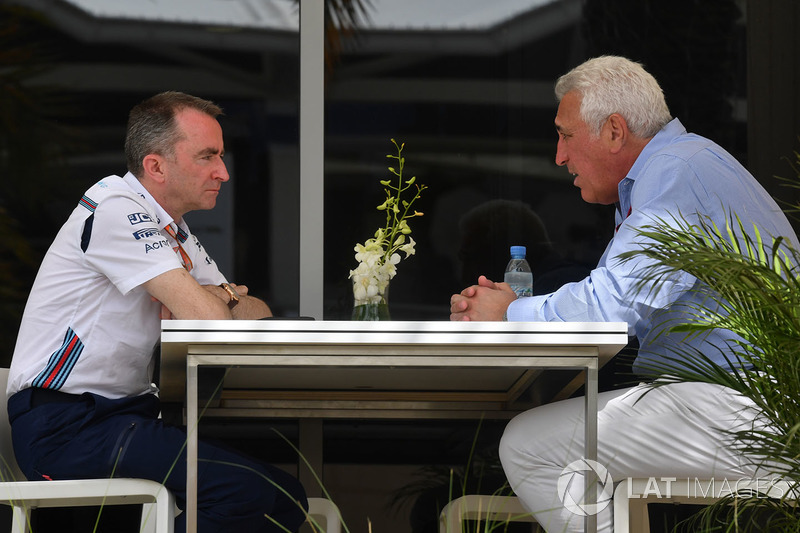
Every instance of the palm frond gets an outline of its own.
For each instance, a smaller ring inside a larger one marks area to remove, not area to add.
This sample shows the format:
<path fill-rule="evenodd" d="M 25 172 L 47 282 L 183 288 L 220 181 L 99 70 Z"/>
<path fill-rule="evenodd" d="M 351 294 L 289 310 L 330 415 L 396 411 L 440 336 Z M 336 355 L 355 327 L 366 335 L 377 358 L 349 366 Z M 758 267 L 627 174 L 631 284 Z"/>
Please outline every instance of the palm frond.
<path fill-rule="evenodd" d="M 752 401 L 760 414 L 752 427 L 730 432 L 732 445 L 753 464 L 779 476 L 790 484 L 795 495 L 800 487 L 800 269 L 800 253 L 782 236 L 765 236 L 755 227 L 749 228 L 733 214 L 722 228 L 705 219 L 690 224 L 685 218 L 659 219 L 638 230 L 643 246 L 620 257 L 622 261 L 641 260 L 640 282 L 635 290 L 647 291 L 680 272 L 685 272 L 700 280 L 697 288 L 702 297 L 680 309 L 686 318 L 680 325 L 669 326 L 664 333 L 682 333 L 688 336 L 718 328 L 731 331 L 727 345 L 717 347 L 725 364 L 717 363 L 712 355 L 688 346 L 671 348 L 672 353 L 648 360 L 646 353 L 640 354 L 640 368 L 656 377 L 653 386 L 682 382 L 703 382 L 729 387 Z M 697 518 L 692 530 L 707 531 L 734 531 L 800 531 L 800 516 L 793 504 L 756 494 L 749 497 L 732 497 L 705 509 Z"/>

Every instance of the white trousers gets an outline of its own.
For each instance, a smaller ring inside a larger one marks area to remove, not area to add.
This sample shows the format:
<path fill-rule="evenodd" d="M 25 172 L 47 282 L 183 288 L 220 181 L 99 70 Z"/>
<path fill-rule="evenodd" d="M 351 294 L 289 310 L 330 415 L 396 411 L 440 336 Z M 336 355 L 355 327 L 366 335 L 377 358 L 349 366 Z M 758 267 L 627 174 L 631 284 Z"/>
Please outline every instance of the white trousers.
<path fill-rule="evenodd" d="M 730 445 L 731 440 L 725 431 L 751 428 L 756 414 L 751 402 L 731 389 L 703 383 L 678 383 L 655 388 L 645 385 L 600 394 L 598 400 L 598 463 L 606 468 L 614 482 L 631 477 L 693 479 L 724 478 L 730 481 L 757 476 L 756 468 Z M 515 417 L 507 427 L 500 444 L 500 458 L 511 487 L 547 533 L 584 531 L 584 517 L 574 513 L 564 506 L 558 492 L 558 478 L 567 465 L 584 457 L 584 398 L 574 398 L 533 409 Z M 608 505 L 597 516 L 598 532 L 613 532 L 613 505 Z M 586 501 L 580 494 L 573 494 L 574 502 Z"/>

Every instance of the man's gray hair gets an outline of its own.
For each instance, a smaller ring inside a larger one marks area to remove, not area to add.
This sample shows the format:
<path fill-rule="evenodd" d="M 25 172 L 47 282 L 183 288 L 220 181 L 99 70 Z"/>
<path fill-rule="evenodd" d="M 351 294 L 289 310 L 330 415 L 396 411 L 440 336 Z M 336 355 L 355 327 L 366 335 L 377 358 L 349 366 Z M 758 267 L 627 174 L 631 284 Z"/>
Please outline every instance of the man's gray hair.
<path fill-rule="evenodd" d="M 183 138 L 176 120 L 177 113 L 185 109 L 194 109 L 215 118 L 222 114 L 222 109 L 212 102 L 177 91 L 167 91 L 156 95 L 138 104 L 130 111 L 125 142 L 125 153 L 128 170 L 140 179 L 143 174 L 143 159 L 150 154 L 156 154 L 167 157 L 174 157 L 174 148 L 176 143 Z"/>
<path fill-rule="evenodd" d="M 555 86 L 556 96 L 559 102 L 569 91 L 577 91 L 581 96 L 580 116 L 588 126 L 591 135 L 598 136 L 609 115 L 616 113 L 622 116 L 633 134 L 641 138 L 651 138 L 672 119 L 661 88 L 655 78 L 645 70 L 641 64 L 622 57 L 612 56 L 601 56 L 585 62 L 559 78 Z"/>

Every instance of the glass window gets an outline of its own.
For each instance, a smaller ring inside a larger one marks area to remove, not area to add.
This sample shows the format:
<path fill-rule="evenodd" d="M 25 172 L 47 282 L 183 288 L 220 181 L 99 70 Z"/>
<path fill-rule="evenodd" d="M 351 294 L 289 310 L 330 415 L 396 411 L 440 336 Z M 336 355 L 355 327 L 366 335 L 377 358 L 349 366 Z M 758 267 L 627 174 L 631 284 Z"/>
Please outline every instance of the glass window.
<path fill-rule="evenodd" d="M 12 176 L 3 206 L 36 248 L 18 283 L 17 297 L 8 321 L 12 336 L 38 261 L 79 194 L 100 177 L 124 172 L 124 123 L 131 105 L 157 92 L 174 88 L 218 101 L 226 110 L 223 124 L 232 176 L 214 212 L 190 214 L 190 222 L 229 277 L 268 300 L 277 314 L 292 316 L 299 312 L 299 257 L 301 246 L 323 247 L 324 291 L 310 295 L 324 301 L 324 319 L 348 319 L 353 299 L 348 273 L 356 266 L 353 247 L 371 237 L 384 220 L 375 207 L 385 198 L 379 180 L 388 178 L 386 154 L 393 153 L 392 138 L 405 143 L 407 172 L 429 187 L 415 207 L 426 214 L 411 221 L 417 255 L 401 262 L 391 286 L 390 306 L 395 319 L 447 319 L 449 295 L 472 283 L 479 272 L 500 279 L 511 244 L 525 244 L 536 271 L 536 292 L 546 292 L 564 281 L 581 277 L 595 263 L 611 232 L 610 208 L 583 203 L 566 170 L 555 166 L 553 81 L 588 56 L 616 52 L 644 62 L 663 84 L 671 108 L 689 129 L 713 138 L 746 163 L 746 49 L 742 1 L 672 3 L 654 0 L 608 3 L 601 0 L 506 0 L 502 2 L 435 0 L 326 2 L 328 21 L 324 108 L 324 203 L 324 220 L 314 226 L 321 240 L 301 244 L 299 3 L 293 0 L 205 2 L 215 8 L 189 13 L 131 4 L 102 10 L 94 0 L 69 0 L 27 10 L 5 4 L 9 50 L 24 43 L 29 70 L 21 81 L 35 107 L 14 107 L 23 133 L 8 137 L 5 175 Z M 5 71 L 11 88 L 21 68 Z M 30 156 L 34 146 L 47 157 Z M 348 18 L 346 4 L 356 7 Z"/>
<path fill-rule="evenodd" d="M 425 215 L 410 221 L 417 254 L 399 264 L 389 297 L 392 319 L 448 319 L 450 295 L 475 282 L 480 273 L 500 281 L 512 245 L 525 244 L 534 273 L 536 293 L 548 293 L 567 281 L 583 278 L 597 261 L 613 231 L 613 208 L 583 203 L 569 173 L 554 163 L 556 138 L 553 122 L 557 107 L 552 88 L 557 77 L 590 56 L 613 52 L 645 63 L 661 81 L 674 112 L 689 128 L 712 137 L 738 155 L 743 154 L 744 124 L 737 98 L 743 98 L 744 58 L 738 47 L 743 41 L 741 14 L 734 1 L 677 9 L 663 2 L 628 2 L 610 7 L 606 1 L 512 0 L 501 2 L 456 2 L 426 1 L 424 10 L 414 2 L 365 1 L 364 23 L 352 34 L 342 34 L 339 54 L 329 58 L 325 105 L 325 224 L 324 243 L 325 319 L 348 319 L 353 301 L 348 272 L 357 266 L 352 246 L 369 238 L 385 220 L 375 207 L 385 200 L 379 180 L 389 178 L 386 155 L 393 152 L 392 138 L 405 143 L 406 172 L 429 187 L 414 206 Z M 711 46 L 715 57 L 707 57 L 704 46 Z"/>

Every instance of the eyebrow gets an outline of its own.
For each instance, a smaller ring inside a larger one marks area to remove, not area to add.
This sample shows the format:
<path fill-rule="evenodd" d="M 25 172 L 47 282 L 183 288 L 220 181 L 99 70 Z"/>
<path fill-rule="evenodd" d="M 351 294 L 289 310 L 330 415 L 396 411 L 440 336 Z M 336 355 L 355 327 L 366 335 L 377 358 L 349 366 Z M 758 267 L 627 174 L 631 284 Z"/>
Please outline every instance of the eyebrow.
<path fill-rule="evenodd" d="M 203 156 L 220 154 L 221 156 L 224 155 L 224 149 L 222 150 L 218 150 L 217 148 L 211 147 L 207 147 L 207 148 L 200 150 L 197 154 L 198 157 L 203 157 Z"/>

